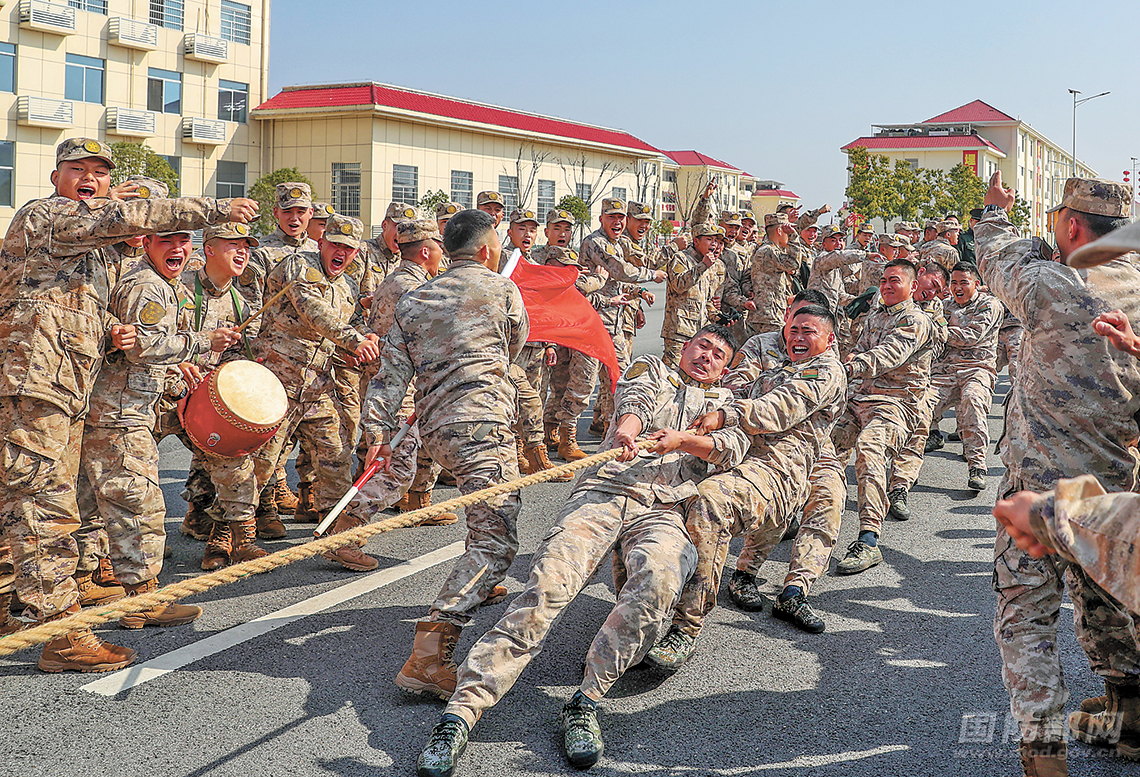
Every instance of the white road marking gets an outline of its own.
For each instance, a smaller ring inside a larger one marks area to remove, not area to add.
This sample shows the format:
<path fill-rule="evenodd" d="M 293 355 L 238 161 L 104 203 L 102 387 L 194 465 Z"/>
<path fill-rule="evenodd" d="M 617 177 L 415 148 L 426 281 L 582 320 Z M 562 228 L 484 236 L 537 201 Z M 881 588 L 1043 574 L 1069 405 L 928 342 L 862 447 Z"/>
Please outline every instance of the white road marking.
<path fill-rule="evenodd" d="M 918 659 L 892 659 L 885 662 L 887 665 L 904 668 L 942 668 L 947 667 L 947 663 Z"/>
<path fill-rule="evenodd" d="M 82 687 L 85 691 L 110 697 L 138 686 L 209 656 L 243 643 L 303 618 L 323 611 L 459 556 L 464 550 L 464 541 L 459 541 L 390 568 L 378 571 L 318 595 L 218 633 L 141 664 L 108 674 Z"/>

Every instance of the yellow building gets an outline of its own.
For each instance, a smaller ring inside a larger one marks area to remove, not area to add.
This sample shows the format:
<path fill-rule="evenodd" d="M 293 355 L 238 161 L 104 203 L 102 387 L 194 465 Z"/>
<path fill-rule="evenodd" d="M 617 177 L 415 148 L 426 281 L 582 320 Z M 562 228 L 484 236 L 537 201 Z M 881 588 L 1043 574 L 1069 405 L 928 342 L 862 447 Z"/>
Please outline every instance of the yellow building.
<path fill-rule="evenodd" d="M 442 191 L 461 206 L 473 207 L 476 193 L 489 188 L 501 192 L 509 208 L 520 205 L 537 209 L 540 219 L 566 195 L 575 194 L 591 205 L 591 227 L 595 225 L 602 198 L 613 196 L 659 204 L 663 156 L 656 148 L 622 131 L 375 83 L 290 86 L 251 111 L 263 130 L 261 168 L 267 171 L 294 166 L 313 182 L 315 194 L 328 200 L 338 212 L 359 217 L 376 235 L 390 200 L 418 203 L 428 193 Z"/>
<path fill-rule="evenodd" d="M 1028 232 L 1044 236 L 1049 230 L 1048 210 L 1061 200 L 1065 179 L 1073 175 L 1074 161 L 1071 155 L 1026 122 L 1008 115 L 978 99 L 967 104 L 917 124 L 901 125 L 874 125 L 870 136 L 861 137 L 841 148 L 845 151 L 860 145 L 873 154 L 885 155 L 892 160 L 903 159 L 918 168 L 947 170 L 963 162 L 985 180 L 1000 168 L 1005 183 L 1013 187 L 1030 204 L 1031 219 Z M 1081 177 L 1096 177 L 1096 172 L 1076 159 L 1075 174 Z"/>
<path fill-rule="evenodd" d="M 0 6 L 0 102 L 4 139 L 0 144 L 0 222 L 7 223 L 22 203 L 49 194 L 55 146 L 66 137 L 89 136 L 110 142 L 145 142 L 180 174 L 182 193 L 227 196 L 242 195 L 259 175 L 256 126 L 249 124 L 249 107 L 264 100 L 268 70 L 268 0 L 16 0 Z"/>
<path fill-rule="evenodd" d="M 710 180 L 718 184 L 711 199 L 711 207 L 714 216 L 722 210 L 737 210 L 742 207 L 750 206 L 750 195 L 755 186 L 755 179 L 749 174 L 729 164 L 702 153 L 692 150 L 664 151 L 666 158 L 663 168 L 662 217 L 673 221 L 678 225 L 689 222 L 692 212 Z"/>

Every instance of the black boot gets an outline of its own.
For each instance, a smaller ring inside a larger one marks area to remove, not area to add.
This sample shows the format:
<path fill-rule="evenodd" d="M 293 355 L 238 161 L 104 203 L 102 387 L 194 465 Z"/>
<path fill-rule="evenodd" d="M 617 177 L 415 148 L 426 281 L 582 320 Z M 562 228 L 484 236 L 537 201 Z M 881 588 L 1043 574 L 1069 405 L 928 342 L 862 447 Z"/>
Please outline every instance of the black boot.
<path fill-rule="evenodd" d="M 763 611 L 768 603 L 767 598 L 758 589 L 755 576 L 747 572 L 739 570 L 734 570 L 728 585 L 731 600 L 739 609 L 749 612 L 758 612 Z"/>

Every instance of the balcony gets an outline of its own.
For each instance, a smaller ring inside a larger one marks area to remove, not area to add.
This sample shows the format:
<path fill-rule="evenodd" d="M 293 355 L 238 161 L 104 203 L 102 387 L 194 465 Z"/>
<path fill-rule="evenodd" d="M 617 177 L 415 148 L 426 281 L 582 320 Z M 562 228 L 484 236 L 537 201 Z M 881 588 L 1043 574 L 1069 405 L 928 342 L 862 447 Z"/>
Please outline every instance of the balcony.
<path fill-rule="evenodd" d="M 126 17 L 114 17 L 109 20 L 108 31 L 108 42 L 127 48 L 142 50 L 156 50 L 158 46 L 158 27 Z"/>
<path fill-rule="evenodd" d="M 18 7 L 19 17 L 19 23 L 22 28 L 61 35 L 68 35 L 76 32 L 76 16 L 75 9 L 69 6 L 47 2 L 43 0 L 21 0 Z"/>
<path fill-rule="evenodd" d="M 72 101 L 66 100 L 58 100 L 34 96 L 19 96 L 17 100 L 18 123 L 25 126 L 52 128 L 63 128 L 72 126 L 74 122 L 74 106 Z"/>
<path fill-rule="evenodd" d="M 156 113 L 150 111 L 130 109 L 119 107 L 109 107 L 107 111 L 107 133 L 133 137 L 149 137 L 156 135 Z"/>
<path fill-rule="evenodd" d="M 184 141 L 197 144 L 212 145 L 218 145 L 226 143 L 226 125 L 224 121 L 190 117 L 183 119 L 182 136 Z"/>
<path fill-rule="evenodd" d="M 183 47 L 185 57 L 191 59 L 219 64 L 228 62 L 228 40 L 195 33 L 185 35 Z"/>

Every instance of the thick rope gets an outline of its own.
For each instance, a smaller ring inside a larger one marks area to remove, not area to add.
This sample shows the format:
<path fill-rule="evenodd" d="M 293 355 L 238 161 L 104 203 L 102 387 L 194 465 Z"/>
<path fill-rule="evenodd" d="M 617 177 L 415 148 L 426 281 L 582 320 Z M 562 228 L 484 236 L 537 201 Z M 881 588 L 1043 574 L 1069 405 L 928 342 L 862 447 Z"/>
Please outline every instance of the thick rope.
<path fill-rule="evenodd" d="M 372 536 L 397 529 L 415 526 L 426 519 L 460 508 L 476 504 L 617 458 L 623 450 L 619 448 L 598 453 L 588 457 L 412 511 L 277 551 L 264 557 L 244 562 L 167 586 L 153 592 L 129 597 L 103 607 L 91 608 L 73 615 L 42 623 L 7 636 L 0 638 L 0 656 L 10 655 L 24 649 L 45 643 L 64 635 L 103 624 L 126 615 L 147 610 L 222 586 L 336 549 L 349 544 L 362 543 Z M 654 441 L 644 440 L 637 445 L 642 450 L 654 445 Z"/>

